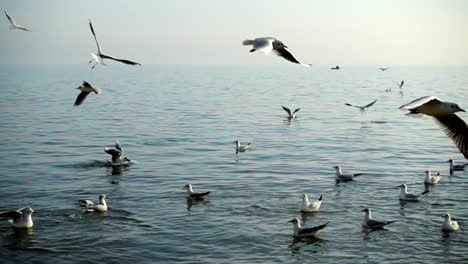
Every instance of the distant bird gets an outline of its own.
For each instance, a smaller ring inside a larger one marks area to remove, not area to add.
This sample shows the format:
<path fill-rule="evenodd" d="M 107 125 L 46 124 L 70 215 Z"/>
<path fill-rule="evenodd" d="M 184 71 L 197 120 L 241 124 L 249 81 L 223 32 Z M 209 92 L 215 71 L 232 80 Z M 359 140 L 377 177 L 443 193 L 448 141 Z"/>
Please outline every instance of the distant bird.
<path fill-rule="evenodd" d="M 107 147 L 104 148 L 104 151 L 108 154 L 112 156 L 112 159 L 111 164 L 114 165 L 118 166 L 119 165 L 126 165 L 130 163 L 131 161 L 128 157 L 124 156 L 124 152 L 123 148 L 119 142 L 117 138 L 115 140 L 115 148 Z"/>
<path fill-rule="evenodd" d="M 333 70 L 339 70 L 340 68 L 337 64 L 336 66 L 331 68 Z"/>
<path fill-rule="evenodd" d="M 364 218 L 362 222 L 362 226 L 364 227 L 371 228 L 381 228 L 391 223 L 395 222 L 397 221 L 391 221 L 377 220 L 372 218 L 371 210 L 370 208 L 366 208 L 362 210 L 365 214 Z"/>
<path fill-rule="evenodd" d="M 399 199 L 402 201 L 418 201 L 425 195 L 430 192 L 428 190 L 421 192 L 423 193 L 418 194 L 414 194 L 408 193 L 406 184 L 402 184 L 401 186 L 400 184 L 401 193 L 400 191 Z"/>
<path fill-rule="evenodd" d="M 209 190 L 208 192 L 197 193 L 193 192 L 192 185 L 190 184 L 188 184 L 183 187 L 188 190 L 187 191 L 186 197 L 189 199 L 200 199 L 204 198 L 210 194 Z"/>
<path fill-rule="evenodd" d="M 90 28 L 95 40 L 98 50 L 97 54 L 91 53 L 93 60 L 90 60 L 89 63 L 93 62 L 93 61 L 97 62 L 92 66 L 92 70 L 98 64 L 106 65 L 105 64 L 103 60 L 106 59 L 114 60 L 115 61 L 130 65 L 136 65 L 141 66 L 141 64 L 137 62 L 132 61 L 123 59 L 118 59 L 102 54 L 99 44 L 97 40 L 95 32 L 93 28 L 91 20 L 89 20 L 89 24 Z"/>
<path fill-rule="evenodd" d="M 382 67 L 378 69 L 382 70 L 380 71 L 385 71 L 391 68 L 392 67 L 385 67 L 387 68 Z"/>
<path fill-rule="evenodd" d="M 80 199 L 79 202 L 86 206 L 87 210 L 87 211 L 92 212 L 96 211 L 99 212 L 106 212 L 108 209 L 106 201 L 106 195 L 103 194 L 99 196 L 99 201 L 96 205 L 93 201 L 90 200 Z"/>
<path fill-rule="evenodd" d="M 364 174 L 365 173 L 347 174 L 343 174 L 340 166 L 336 166 L 334 167 L 336 171 L 335 175 L 335 179 L 337 182 L 340 181 L 353 181 L 355 177 L 357 177 Z"/>
<path fill-rule="evenodd" d="M 398 84 L 398 85 L 401 90 L 404 84 L 404 80 L 402 80 L 401 83 Z"/>
<path fill-rule="evenodd" d="M 239 140 L 235 140 L 234 142 L 236 145 L 236 153 L 239 152 L 243 152 L 249 149 L 251 145 L 251 142 L 249 142 L 245 145 L 241 145 L 240 141 Z"/>
<path fill-rule="evenodd" d="M 281 105 L 281 106 L 285 112 L 286 111 L 288 114 L 288 118 L 290 119 L 294 119 L 296 117 L 296 113 L 302 108 L 295 109 L 292 113 L 291 110 L 289 108 Z"/>
<path fill-rule="evenodd" d="M 254 47 L 249 51 L 252 52 L 258 50 L 262 52 L 267 55 L 273 51 L 279 56 L 291 62 L 299 64 L 306 67 L 310 67 L 312 64 L 306 64 L 301 62 L 295 58 L 293 54 L 289 51 L 288 47 L 280 41 L 274 38 L 270 37 L 263 37 L 261 38 L 257 38 L 253 40 L 245 40 L 241 43 L 244 45 L 251 45 Z"/>
<path fill-rule="evenodd" d="M 450 159 L 446 162 L 449 162 L 450 168 L 450 170 L 451 172 L 456 171 L 464 171 L 466 166 L 468 166 L 468 163 L 462 164 L 455 164 L 453 160 L 451 159 Z"/>
<path fill-rule="evenodd" d="M 318 199 L 318 200 L 312 202 L 309 202 L 309 198 L 308 198 L 307 194 L 303 194 L 302 197 L 302 204 L 301 211 L 304 212 L 318 212 L 321 206 L 322 200 L 323 200 L 323 196 L 321 195 Z"/>
<path fill-rule="evenodd" d="M 440 173 L 439 173 L 436 175 L 432 175 L 430 170 L 426 170 L 426 174 L 424 182 L 426 183 L 424 184 L 437 184 L 439 182 L 441 178 Z"/>
<path fill-rule="evenodd" d="M 443 217 L 445 219 L 443 224 L 442 226 L 442 230 L 445 231 L 457 231 L 459 230 L 459 226 L 458 223 L 455 218 L 454 218 L 448 213 L 447 213 L 441 217 Z"/>
<path fill-rule="evenodd" d="M 75 101 L 74 105 L 77 106 L 81 105 L 90 93 L 93 92 L 96 94 L 100 94 L 102 91 L 100 88 L 96 87 L 92 87 L 88 82 L 84 81 L 83 80 L 83 84 L 77 88 L 75 89 L 81 90 L 81 92 L 77 97 Z"/>
<path fill-rule="evenodd" d="M 5 14 L 7 18 L 8 19 L 10 24 L 9 28 L 10 30 L 17 29 L 25 31 L 32 31 L 28 29 L 21 26 L 17 24 L 16 23 L 6 12 L 5 10 Z"/>
<path fill-rule="evenodd" d="M 301 223 L 299 219 L 295 218 L 289 221 L 289 222 L 293 223 L 294 227 L 294 236 L 299 238 L 302 237 L 316 237 L 322 229 L 323 229 L 329 224 L 327 223 L 321 225 L 313 227 L 301 227 Z"/>
<path fill-rule="evenodd" d="M 443 102 L 435 96 L 426 96 L 417 99 L 407 104 L 400 106 L 400 109 L 406 109 L 411 111 L 405 115 L 419 115 L 423 114 L 431 116 L 435 119 L 442 128 L 447 136 L 451 138 L 465 158 L 468 159 L 468 125 L 454 113 L 459 112 L 466 112 L 458 104 L 449 102 Z"/>
<path fill-rule="evenodd" d="M 360 111 L 364 114 L 366 110 L 366 108 L 368 108 L 375 104 L 378 100 L 377 99 L 372 102 L 364 106 L 360 106 L 354 105 L 347 103 L 345 103 L 345 105 L 353 107 L 360 109 Z"/>
<path fill-rule="evenodd" d="M 28 207 L 24 207 L 14 211 L 10 211 L 0 212 L 0 217 L 7 217 L 12 219 L 7 219 L 10 224 L 10 225 L 16 228 L 29 228 L 33 227 L 33 224 L 32 215 L 34 212 L 33 208 Z"/>

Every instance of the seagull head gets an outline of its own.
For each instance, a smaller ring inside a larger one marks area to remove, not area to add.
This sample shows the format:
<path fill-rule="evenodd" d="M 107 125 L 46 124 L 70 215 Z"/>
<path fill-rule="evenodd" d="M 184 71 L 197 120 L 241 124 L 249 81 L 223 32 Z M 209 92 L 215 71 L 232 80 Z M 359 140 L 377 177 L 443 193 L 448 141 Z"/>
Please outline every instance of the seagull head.
<path fill-rule="evenodd" d="M 431 175 L 431 171 L 428 169 L 425 171 L 426 175 Z"/>
<path fill-rule="evenodd" d="M 105 194 L 103 194 L 99 196 L 99 200 L 103 200 L 107 198 Z"/>
<path fill-rule="evenodd" d="M 272 44 L 274 49 L 277 49 L 288 48 L 284 43 L 278 40 L 275 40 Z"/>
<path fill-rule="evenodd" d="M 449 213 L 447 213 L 442 216 L 442 217 L 447 220 L 456 220 L 456 219 L 452 217 Z"/>
<path fill-rule="evenodd" d="M 451 108 L 455 110 L 455 112 L 466 112 L 465 110 L 461 108 L 458 104 L 453 104 L 455 103 L 451 104 Z"/>
<path fill-rule="evenodd" d="M 183 187 L 186 189 L 191 189 L 192 187 L 192 185 L 191 184 L 187 184 Z"/>
<path fill-rule="evenodd" d="M 450 162 L 448 163 L 453 164 L 455 162 L 451 159 L 450 159 L 446 162 Z"/>
<path fill-rule="evenodd" d="M 366 208 L 360 211 L 365 212 L 367 212 L 365 213 L 370 212 L 370 209 L 368 208 Z"/>
<path fill-rule="evenodd" d="M 302 194 L 302 199 L 307 199 L 308 198 L 307 194 Z"/>
<path fill-rule="evenodd" d="M 294 224 L 299 224 L 300 222 L 301 221 L 297 218 L 294 218 L 291 220 L 287 222 L 290 222 Z"/>
<path fill-rule="evenodd" d="M 131 162 L 131 161 L 128 157 L 124 157 L 123 160 L 125 162 Z"/>
<path fill-rule="evenodd" d="M 27 207 L 22 210 L 21 211 L 22 214 L 27 215 L 31 215 L 35 212 L 34 211 L 32 208 L 28 207 Z"/>
<path fill-rule="evenodd" d="M 403 190 L 403 189 L 407 189 L 407 185 L 406 184 L 402 184 L 398 187 Z"/>

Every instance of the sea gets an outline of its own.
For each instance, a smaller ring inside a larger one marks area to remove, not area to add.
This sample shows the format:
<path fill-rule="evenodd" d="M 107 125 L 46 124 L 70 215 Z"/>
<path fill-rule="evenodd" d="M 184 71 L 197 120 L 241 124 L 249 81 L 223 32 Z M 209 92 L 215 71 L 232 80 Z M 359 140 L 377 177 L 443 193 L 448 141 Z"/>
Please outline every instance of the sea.
<path fill-rule="evenodd" d="M 14 230 L 4 218 L 0 218 L 0 263 L 354 263 L 468 263 L 468 171 L 449 173 L 448 158 L 460 163 L 467 161 L 437 123 L 430 117 L 407 117 L 398 107 L 422 96 L 433 95 L 468 109 L 468 66 L 394 66 L 383 72 L 376 66 L 343 66 L 337 71 L 325 66 L 303 67 L 285 62 L 273 65 L 145 65 L 138 67 L 117 64 L 99 65 L 93 70 L 87 65 L 0 65 L 0 212 L 30 206 L 35 211 L 33 229 Z M 107 162 L 112 157 L 104 152 L 104 146 L 113 146 L 117 137 L 133 164 L 125 168 L 111 167 Z M 295 239 L 289 219 L 298 218 L 308 227 L 329 223 L 317 238 Z M 106 194 L 109 210 L 105 213 L 88 213 L 78 202 L 79 198 L 97 200 L 100 194 Z M 361 227 L 365 208 L 371 208 L 374 218 L 397 221 L 380 230 L 369 230 Z M 81 106 L 73 106 L 83 80 L 101 88 L 102 94 L 90 94 Z M 420 202 L 401 203 L 398 198 L 400 184 L 407 184 L 410 193 L 430 191 Z M 322 206 L 319 213 L 301 213 L 302 193 L 314 200 L 323 195 Z M 459 232 L 446 233 L 441 230 L 444 213 L 450 213 L 459 221 Z M 335 165 L 340 165 L 345 173 L 365 173 L 351 182 L 335 183 Z M 205 200 L 187 201 L 184 185 L 191 183 L 195 192 L 212 192 Z M 441 183 L 433 186 L 424 186 L 426 169 L 442 175 Z M 248 151 L 236 154 L 234 140 L 252 144 Z M 300 110 L 295 119 L 289 120 L 281 105 Z M 378 99 L 365 113 L 344 104 L 365 105 Z M 468 113 L 458 113 L 461 118 L 468 122 Z M 405 84 L 401 89 L 397 86 L 403 79 Z"/>

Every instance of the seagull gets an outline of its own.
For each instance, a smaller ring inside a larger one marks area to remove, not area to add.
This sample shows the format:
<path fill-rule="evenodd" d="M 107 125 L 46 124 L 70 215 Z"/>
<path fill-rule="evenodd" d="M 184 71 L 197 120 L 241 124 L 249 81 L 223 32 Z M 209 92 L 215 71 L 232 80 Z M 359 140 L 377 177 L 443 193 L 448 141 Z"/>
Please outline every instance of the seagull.
<path fill-rule="evenodd" d="M 362 113 L 364 114 L 366 110 L 366 108 L 368 108 L 375 104 L 378 100 L 377 99 L 372 102 L 364 106 L 360 106 L 354 105 L 347 103 L 345 103 L 345 105 L 354 107 L 359 108 Z"/>
<path fill-rule="evenodd" d="M 106 201 L 106 195 L 103 194 L 99 196 L 99 203 L 95 204 L 94 203 L 94 202 L 90 200 L 80 199 L 79 201 L 85 206 L 86 206 L 88 212 L 98 211 L 99 212 L 106 212 L 108 209 Z"/>
<path fill-rule="evenodd" d="M 328 224 L 329 223 L 326 223 L 322 225 L 314 227 L 301 227 L 301 223 L 299 219 L 297 218 L 295 218 L 291 220 L 287 222 L 289 222 L 293 223 L 294 227 L 294 236 L 297 237 L 314 237 L 318 235 L 321 230 L 325 228 Z"/>
<path fill-rule="evenodd" d="M 424 179 L 425 184 L 436 184 L 440 181 L 441 177 L 439 172 L 437 175 L 431 175 L 431 171 L 430 170 L 426 170 L 425 173 L 426 173 L 425 180 Z"/>
<path fill-rule="evenodd" d="M 131 161 L 128 157 L 124 156 L 123 157 L 124 150 L 123 152 L 123 148 L 120 144 L 117 138 L 115 140 L 115 148 L 107 147 L 104 148 L 104 151 L 108 154 L 112 156 L 112 165 L 117 165 L 115 166 L 122 165 L 127 165 Z"/>
<path fill-rule="evenodd" d="M 401 90 L 404 84 L 404 80 L 402 80 L 401 83 L 398 84 L 398 85 Z"/>
<path fill-rule="evenodd" d="M 407 104 L 400 106 L 400 109 L 406 109 L 410 111 L 407 115 L 416 115 L 423 114 L 431 116 L 434 118 L 444 131 L 446 135 L 452 139 L 465 158 L 468 159 L 468 125 L 454 113 L 459 112 L 466 112 L 458 104 L 449 102 L 443 102 L 435 96 L 426 96 L 417 99 Z"/>
<path fill-rule="evenodd" d="M 400 191 L 399 199 L 403 201 L 419 201 L 423 196 L 429 192 L 428 190 L 425 191 L 419 194 L 412 194 L 407 192 L 407 186 L 406 184 L 402 184 L 401 186 L 400 184 L 401 193 Z"/>
<path fill-rule="evenodd" d="M 333 70 L 339 70 L 340 68 L 337 64 L 336 66 L 331 68 Z"/>
<path fill-rule="evenodd" d="M 385 71 L 391 68 L 392 67 L 385 67 L 387 68 L 382 67 L 378 69 L 382 70 L 380 71 Z"/>
<path fill-rule="evenodd" d="M 355 176 L 356 177 L 362 175 L 363 175 L 363 173 L 351 174 L 343 174 L 342 171 L 341 167 L 338 165 L 334 167 L 336 169 L 335 180 L 338 181 L 353 181 Z"/>
<path fill-rule="evenodd" d="M 445 220 L 442 226 L 442 230 L 445 231 L 457 231 L 459 230 L 459 226 L 457 221 L 455 221 L 456 219 L 452 217 L 449 213 L 446 213 L 446 214 L 442 216 Z"/>
<path fill-rule="evenodd" d="M 308 194 L 303 194 L 302 197 L 302 204 L 301 211 L 304 212 L 318 212 L 321 206 L 322 200 L 323 200 L 323 196 L 321 195 L 318 200 L 314 201 L 311 204 L 307 195 Z"/>
<path fill-rule="evenodd" d="M 90 60 L 89 63 L 93 62 L 93 61 L 97 62 L 92 66 L 92 70 L 98 64 L 106 65 L 105 64 L 103 60 L 108 59 L 120 62 L 125 64 L 132 65 L 136 65 L 141 66 L 141 64 L 137 62 L 132 61 L 123 59 L 118 59 L 102 54 L 101 51 L 99 44 L 97 40 L 95 32 L 93 28 L 91 20 L 89 18 L 89 24 L 90 28 L 95 40 L 98 50 L 97 54 L 91 53 L 93 60 Z"/>
<path fill-rule="evenodd" d="M 468 163 L 462 164 L 454 164 L 454 161 L 451 159 L 450 159 L 446 162 L 449 162 L 450 166 L 450 171 L 464 171 L 465 168 L 468 164 Z"/>
<path fill-rule="evenodd" d="M 33 227 L 33 224 L 32 215 L 34 212 L 33 208 L 28 207 L 24 207 L 14 211 L 10 211 L 0 212 L 0 217 L 9 217 L 8 221 L 11 225 L 12 226 L 16 228 L 29 228 Z"/>
<path fill-rule="evenodd" d="M 365 213 L 364 220 L 362 221 L 362 225 L 363 227 L 372 228 L 381 228 L 391 223 L 395 222 L 397 221 L 390 221 L 376 220 L 372 218 L 371 210 L 370 208 L 366 208 L 360 211 L 366 212 Z"/>
<path fill-rule="evenodd" d="M 241 145 L 239 140 L 237 140 L 233 142 L 236 144 L 236 153 L 239 152 L 243 152 L 250 148 L 251 144 L 251 142 L 249 142 L 245 145 Z"/>
<path fill-rule="evenodd" d="M 83 80 L 83 84 L 77 88 L 75 89 L 81 90 L 81 92 L 77 97 L 74 105 L 77 106 L 81 105 L 90 93 L 93 92 L 96 94 L 100 94 L 102 91 L 100 88 L 96 87 L 92 87 L 88 82 L 84 81 Z"/>
<path fill-rule="evenodd" d="M 260 38 L 257 38 L 253 40 L 245 40 L 241 43 L 244 45 L 253 45 L 253 48 L 249 51 L 252 52 L 258 50 L 262 52 L 267 55 L 273 51 L 279 56 L 291 62 L 299 64 L 306 67 L 310 67 L 312 64 L 305 64 L 297 60 L 294 56 L 289 50 L 287 46 L 280 41 L 274 38 L 270 37 L 264 37 Z"/>
<path fill-rule="evenodd" d="M 211 193 L 209 192 L 197 193 L 193 192 L 192 185 L 190 184 L 188 184 L 183 187 L 188 190 L 187 191 L 186 197 L 189 199 L 202 199 L 209 195 Z"/>
<path fill-rule="evenodd" d="M 16 24 L 16 23 L 6 12 L 5 10 L 5 14 L 10 23 L 9 29 L 11 30 L 15 29 L 19 29 L 25 31 L 30 31 L 28 32 L 32 31 L 28 29 L 20 26 L 21 25 Z"/>
<path fill-rule="evenodd" d="M 294 119 L 296 117 L 296 113 L 302 108 L 295 109 L 292 113 L 291 110 L 289 108 L 281 105 L 281 106 L 284 110 L 285 111 L 288 113 L 288 118 L 290 119 Z"/>

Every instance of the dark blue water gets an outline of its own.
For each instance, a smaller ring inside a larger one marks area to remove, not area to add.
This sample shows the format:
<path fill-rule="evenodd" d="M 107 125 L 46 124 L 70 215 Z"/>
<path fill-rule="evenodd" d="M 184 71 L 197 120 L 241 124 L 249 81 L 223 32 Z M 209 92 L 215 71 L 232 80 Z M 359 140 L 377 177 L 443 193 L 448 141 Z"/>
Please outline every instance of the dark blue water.
<path fill-rule="evenodd" d="M 431 188 L 427 197 L 419 203 L 400 204 L 398 184 L 406 183 L 413 192 L 424 191 L 424 172 L 427 168 L 448 175 L 447 159 L 464 160 L 454 145 L 430 117 L 410 118 L 397 108 L 404 103 L 425 95 L 434 95 L 468 108 L 468 76 L 466 67 L 394 67 L 384 73 L 373 67 L 344 67 L 340 72 L 318 67 L 304 68 L 289 64 L 282 67 L 238 66 L 153 66 L 131 67 L 113 64 L 90 71 L 85 65 L 34 65 L 0 66 L 0 157 L 0 211 L 30 206 L 36 211 L 34 228 L 19 233 L 10 227 L 6 219 L 0 219 L 0 257 L 2 263 L 37 262 L 50 263 L 104 262 L 161 263 L 175 262 L 300 263 L 313 260 L 322 263 L 394 263 L 404 261 L 418 263 L 467 262 L 468 172 L 458 172 Z M 119 138 L 128 156 L 139 163 L 118 172 L 104 165 L 109 157 L 102 149 L 107 145 L 112 145 L 115 137 Z M 331 222 L 317 240 L 294 241 L 289 220 L 297 216 L 308 226 Z M 109 211 L 104 214 L 85 214 L 76 201 L 81 198 L 97 199 L 100 194 L 108 195 Z M 370 207 L 377 219 L 398 220 L 384 230 L 372 232 L 361 229 L 364 207 Z M 102 95 L 91 94 L 80 107 L 72 107 L 83 79 L 103 89 Z M 321 213 L 316 214 L 300 214 L 301 196 L 304 192 L 314 199 L 324 196 Z M 335 185 L 333 166 L 340 164 L 346 172 L 367 172 L 355 182 Z M 183 185 L 193 183 L 195 191 L 212 191 L 208 200 L 191 204 L 186 202 Z M 461 231 L 450 234 L 441 233 L 442 215 L 447 212 L 458 218 Z M 250 151 L 236 155 L 232 140 L 254 141 Z M 375 99 L 379 100 L 365 115 L 343 103 L 366 104 Z M 295 108 L 301 107 L 297 120 L 287 121 L 281 104 Z M 396 85 L 404 79 L 403 94 Z M 463 113 L 459 116 L 468 121 L 468 115 Z"/>

